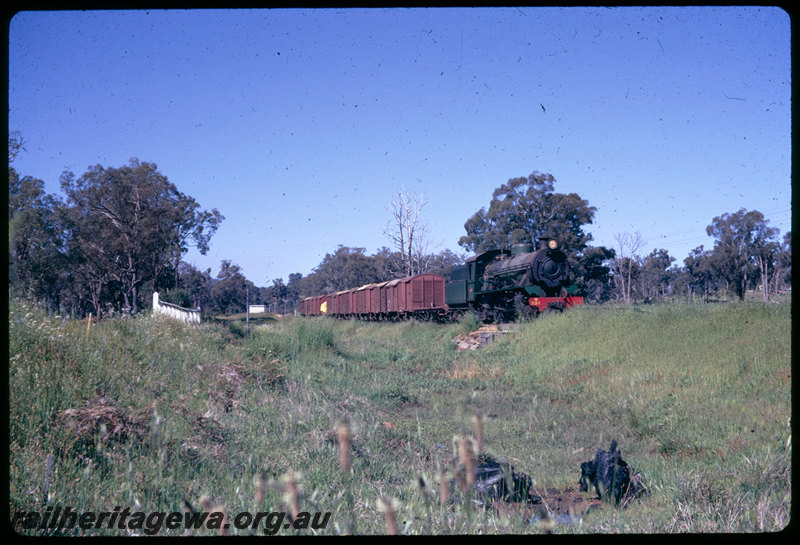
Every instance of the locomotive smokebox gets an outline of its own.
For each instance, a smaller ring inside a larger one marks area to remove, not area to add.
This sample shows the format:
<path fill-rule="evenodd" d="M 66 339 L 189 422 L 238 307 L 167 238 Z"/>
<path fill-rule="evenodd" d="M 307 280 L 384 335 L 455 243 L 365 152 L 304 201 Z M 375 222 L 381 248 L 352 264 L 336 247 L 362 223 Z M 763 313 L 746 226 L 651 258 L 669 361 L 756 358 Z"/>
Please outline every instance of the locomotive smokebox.
<path fill-rule="evenodd" d="M 549 249 L 545 251 L 540 250 L 534 254 L 534 258 L 531 263 L 531 271 L 533 280 L 541 286 L 551 289 L 556 289 L 561 287 L 565 282 L 569 273 L 569 266 L 565 254 L 559 250 Z"/>

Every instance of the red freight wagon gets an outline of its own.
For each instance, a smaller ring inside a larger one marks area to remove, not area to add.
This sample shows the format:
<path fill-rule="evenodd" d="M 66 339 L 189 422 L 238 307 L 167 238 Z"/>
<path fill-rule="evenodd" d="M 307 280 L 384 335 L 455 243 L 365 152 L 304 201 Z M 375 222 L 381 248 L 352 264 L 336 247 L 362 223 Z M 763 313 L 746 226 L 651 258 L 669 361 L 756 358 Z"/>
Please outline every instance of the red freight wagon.
<path fill-rule="evenodd" d="M 326 314 L 345 317 L 352 316 L 369 319 L 394 320 L 399 318 L 418 317 L 424 319 L 439 319 L 446 313 L 445 296 L 445 279 L 438 275 L 426 273 L 380 283 L 366 285 L 358 288 L 305 299 L 300 302 L 299 310 L 302 315 L 313 315 Z"/>
<path fill-rule="evenodd" d="M 388 316 L 390 309 L 390 303 L 392 299 L 390 295 L 392 283 L 397 281 L 393 280 L 391 281 L 387 281 L 380 289 L 380 298 L 381 312 Z"/>
<path fill-rule="evenodd" d="M 369 285 L 369 303 L 368 312 L 373 318 L 377 318 L 381 312 L 381 295 L 383 292 L 382 287 L 385 286 L 386 282 L 373 284 Z"/>
<path fill-rule="evenodd" d="M 347 291 L 342 291 L 337 294 L 339 306 L 338 307 L 338 315 L 346 315 L 350 313 L 350 293 Z"/>
<path fill-rule="evenodd" d="M 335 315 L 339 315 L 341 306 L 341 292 L 337 292 L 329 295 L 329 314 Z"/>
<path fill-rule="evenodd" d="M 406 300 L 407 310 L 411 312 L 434 309 L 441 309 L 445 307 L 445 290 L 444 292 L 445 279 L 439 275 L 431 274 L 421 274 L 410 278 L 405 284 L 406 290 Z"/>
<path fill-rule="evenodd" d="M 398 300 L 403 304 L 401 312 L 412 314 L 420 314 L 426 317 L 432 317 L 439 310 L 443 311 L 445 307 L 444 299 L 445 295 L 444 286 L 445 282 L 444 278 L 438 275 L 427 273 L 404 278 L 400 280 L 398 287 L 403 293 L 398 295 Z"/>
<path fill-rule="evenodd" d="M 353 312 L 354 308 L 353 294 L 352 290 L 345 290 L 340 295 L 340 314 L 346 316 L 350 315 Z"/>
<path fill-rule="evenodd" d="M 402 279 L 397 279 L 388 282 L 385 288 L 386 292 L 386 311 L 389 316 L 395 315 L 403 310 L 404 306 L 404 301 L 400 301 L 400 296 L 404 294 L 404 290 L 398 289 L 398 285 L 401 283 Z"/>
<path fill-rule="evenodd" d="M 327 304 L 328 298 L 327 294 L 322 296 L 319 296 L 312 299 L 312 303 L 311 314 L 316 315 L 327 314 Z"/>
<path fill-rule="evenodd" d="M 363 315 L 368 314 L 370 306 L 370 294 L 369 289 L 370 285 L 366 285 L 359 288 L 354 291 L 355 305 L 353 312 L 354 314 Z"/>
<path fill-rule="evenodd" d="M 433 274 L 421 274 L 390 281 L 383 288 L 386 294 L 386 307 L 385 311 L 391 318 L 402 317 L 418 314 L 424 317 L 433 317 L 439 311 L 443 312 L 446 308 L 444 301 L 444 287 L 445 281 L 443 277 Z"/>

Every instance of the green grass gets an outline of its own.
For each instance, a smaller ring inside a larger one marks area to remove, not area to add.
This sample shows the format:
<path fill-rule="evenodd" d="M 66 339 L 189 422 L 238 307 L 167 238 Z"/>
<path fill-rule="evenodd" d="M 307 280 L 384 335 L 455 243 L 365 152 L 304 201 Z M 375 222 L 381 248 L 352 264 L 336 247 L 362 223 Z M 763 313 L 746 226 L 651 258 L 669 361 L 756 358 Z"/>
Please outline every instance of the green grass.
<path fill-rule="evenodd" d="M 742 304 L 581 307 L 525 323 L 484 350 L 456 352 L 452 339 L 476 324 L 371 323 L 293 317 L 252 324 L 249 336 L 233 322 L 190 328 L 158 316 L 108 320 L 95 324 L 51 318 L 30 303 L 11 299 L 9 319 L 9 445 L 10 511 L 70 505 L 85 510 L 110 510 L 119 505 L 146 511 L 181 511 L 186 500 L 198 510 L 204 501 L 230 512 L 288 510 L 284 476 L 296 472 L 302 510 L 332 512 L 326 533 L 385 534 L 385 501 L 394 508 L 399 531 L 410 534 L 469 533 L 541 533 L 543 526 L 463 504 L 440 505 L 439 475 L 451 477 L 455 437 L 473 434 L 472 418 L 478 413 L 486 421 L 485 451 L 504 457 L 541 486 L 576 487 L 581 463 L 616 438 L 625 459 L 643 474 L 652 494 L 622 511 L 609 506 L 584 516 L 580 524 L 556 525 L 555 533 L 640 532 L 752 532 L 781 530 L 788 523 L 791 509 L 791 304 Z M 352 428 L 352 468 L 342 472 L 335 427 L 346 420 Z M 102 528 L 84 533 L 116 534 L 122 531 Z M 258 504 L 259 478 L 268 483 Z M 451 486 L 450 497 L 460 498 L 459 486 Z M 160 536 L 182 532 L 162 529 Z"/>

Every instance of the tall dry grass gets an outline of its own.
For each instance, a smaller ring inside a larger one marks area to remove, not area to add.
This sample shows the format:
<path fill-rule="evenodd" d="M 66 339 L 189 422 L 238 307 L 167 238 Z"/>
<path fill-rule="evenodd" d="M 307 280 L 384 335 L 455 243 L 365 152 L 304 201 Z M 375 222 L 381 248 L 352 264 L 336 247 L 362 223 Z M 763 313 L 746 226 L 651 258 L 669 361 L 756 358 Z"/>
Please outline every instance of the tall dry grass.
<path fill-rule="evenodd" d="M 450 339 L 463 332 L 464 324 L 373 324 L 325 319 L 286 319 L 253 327 L 249 336 L 240 336 L 222 324 L 193 329 L 153 316 L 107 320 L 91 326 L 49 316 L 30 302 L 11 300 L 9 319 L 9 477 L 11 510 L 70 505 L 99 510 L 121 505 L 148 511 L 222 508 L 229 519 L 240 511 L 332 512 L 325 530 L 286 530 L 290 533 L 399 534 L 661 532 L 772 532 L 787 526 L 791 510 L 791 310 L 789 305 L 652 306 L 628 309 L 585 308 L 529 322 L 479 352 L 457 353 Z M 625 459 L 642 472 L 653 494 L 623 510 L 604 508 L 569 522 L 478 508 L 470 501 L 472 470 L 478 453 L 503 456 L 543 487 L 575 488 L 584 461 L 615 437 Z M 101 529 L 84 533 L 117 535 L 120 531 Z M 232 534 L 254 533 L 230 528 Z"/>

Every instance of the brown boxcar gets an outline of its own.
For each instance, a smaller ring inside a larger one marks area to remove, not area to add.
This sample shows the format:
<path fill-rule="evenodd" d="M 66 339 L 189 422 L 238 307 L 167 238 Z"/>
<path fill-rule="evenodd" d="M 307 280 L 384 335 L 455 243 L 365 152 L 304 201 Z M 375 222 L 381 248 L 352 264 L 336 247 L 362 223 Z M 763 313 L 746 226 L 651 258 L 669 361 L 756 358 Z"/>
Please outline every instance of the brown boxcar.
<path fill-rule="evenodd" d="M 439 275 L 431 274 L 420 274 L 410 278 L 405 282 L 406 294 L 406 307 L 409 312 L 436 309 L 442 309 L 445 307 L 444 292 L 445 279 Z"/>
<path fill-rule="evenodd" d="M 404 307 L 404 302 L 400 301 L 400 296 L 403 292 L 403 290 L 398 289 L 398 285 L 402 282 L 402 279 L 397 279 L 388 282 L 385 288 L 386 292 L 386 312 L 388 316 L 393 316 L 401 312 Z"/>
<path fill-rule="evenodd" d="M 343 316 L 348 316 L 354 313 L 355 307 L 355 303 L 354 290 L 348 290 L 341 292 L 340 301 L 340 314 Z"/>
<path fill-rule="evenodd" d="M 445 294 L 445 279 L 438 275 L 426 273 L 400 279 L 397 285 L 397 300 L 401 306 L 398 311 L 403 316 L 415 315 L 426 318 L 432 318 L 446 309 L 444 298 Z"/>
<path fill-rule="evenodd" d="M 445 301 L 445 279 L 438 275 L 426 273 L 380 283 L 364 285 L 359 288 L 304 299 L 299 304 L 299 313 L 305 315 L 315 315 L 326 314 L 343 317 L 355 316 L 368 319 L 395 319 L 415 316 L 427 319 L 439 318 L 448 310 Z"/>
<path fill-rule="evenodd" d="M 383 283 L 371 284 L 369 288 L 369 305 L 368 312 L 372 318 L 379 318 L 381 313 L 381 295 L 383 292 L 382 288 L 388 282 L 381 282 Z"/>
<path fill-rule="evenodd" d="M 340 292 L 329 294 L 329 314 L 336 316 L 338 316 L 340 312 L 340 308 L 341 296 Z"/>
<path fill-rule="evenodd" d="M 370 305 L 369 296 L 369 289 L 370 285 L 365 285 L 353 291 L 353 295 L 355 299 L 355 305 L 353 310 L 353 314 L 364 316 L 368 314 Z"/>
<path fill-rule="evenodd" d="M 323 295 L 312 299 L 312 307 L 310 310 L 312 315 L 321 315 L 327 313 L 327 307 L 328 295 Z"/>

